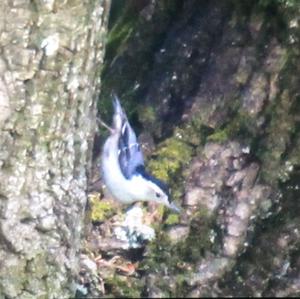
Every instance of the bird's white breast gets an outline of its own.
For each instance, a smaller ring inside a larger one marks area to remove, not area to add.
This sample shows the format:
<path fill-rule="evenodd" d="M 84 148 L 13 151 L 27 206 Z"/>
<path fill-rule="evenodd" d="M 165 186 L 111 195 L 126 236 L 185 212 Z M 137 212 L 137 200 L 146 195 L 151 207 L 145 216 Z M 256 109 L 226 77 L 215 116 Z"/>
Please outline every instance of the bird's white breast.
<path fill-rule="evenodd" d="M 111 135 L 106 141 L 103 148 L 102 157 L 102 164 L 101 162 L 103 180 L 106 186 L 115 199 L 123 203 L 128 204 L 138 200 L 144 200 L 145 198 L 144 189 L 145 191 L 143 179 L 139 176 L 133 176 L 131 179 L 127 180 L 122 173 L 119 165 L 118 156 L 118 150 L 117 146 L 118 136 L 116 135 Z"/>

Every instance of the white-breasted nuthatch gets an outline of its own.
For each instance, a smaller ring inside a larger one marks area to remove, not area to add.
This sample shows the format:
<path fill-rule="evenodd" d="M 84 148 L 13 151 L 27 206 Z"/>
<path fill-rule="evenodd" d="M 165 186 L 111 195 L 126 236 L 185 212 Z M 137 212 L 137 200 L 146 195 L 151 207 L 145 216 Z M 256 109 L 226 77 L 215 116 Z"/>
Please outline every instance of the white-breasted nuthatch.
<path fill-rule="evenodd" d="M 110 130 L 110 135 L 105 142 L 103 147 L 101 163 L 102 172 L 102 176 L 104 183 L 114 198 L 121 203 L 130 204 L 136 201 L 153 201 L 164 205 L 175 211 L 179 212 L 180 210 L 175 204 L 170 201 L 170 195 L 167 185 L 146 172 L 141 148 L 137 140 L 136 135 L 129 123 L 126 115 L 122 108 L 118 98 L 114 96 L 113 104 L 114 110 L 112 129 L 105 125 Z"/>

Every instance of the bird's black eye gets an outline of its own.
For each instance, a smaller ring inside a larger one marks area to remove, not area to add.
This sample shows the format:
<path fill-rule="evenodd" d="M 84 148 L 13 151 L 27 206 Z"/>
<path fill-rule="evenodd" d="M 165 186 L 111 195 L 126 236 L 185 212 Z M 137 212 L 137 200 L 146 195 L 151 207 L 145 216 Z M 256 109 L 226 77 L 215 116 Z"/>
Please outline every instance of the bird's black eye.
<path fill-rule="evenodd" d="M 160 198 L 161 196 L 161 194 L 156 192 L 156 194 L 155 194 L 157 198 Z"/>

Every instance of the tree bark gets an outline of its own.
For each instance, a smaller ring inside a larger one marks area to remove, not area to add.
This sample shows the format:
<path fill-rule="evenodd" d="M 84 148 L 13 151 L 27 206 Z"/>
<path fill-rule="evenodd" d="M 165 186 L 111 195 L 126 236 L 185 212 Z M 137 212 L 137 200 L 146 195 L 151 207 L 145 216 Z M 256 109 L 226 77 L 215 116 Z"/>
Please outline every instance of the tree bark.
<path fill-rule="evenodd" d="M 74 295 L 73 277 L 77 270 L 77 256 L 79 249 L 86 199 L 87 178 L 91 160 L 91 152 L 95 129 L 96 101 L 100 85 L 100 71 L 103 58 L 105 34 L 110 1 L 6 1 L 0 3 L 0 142 L 1 146 L 0 155 L 0 298 L 66 298 Z"/>

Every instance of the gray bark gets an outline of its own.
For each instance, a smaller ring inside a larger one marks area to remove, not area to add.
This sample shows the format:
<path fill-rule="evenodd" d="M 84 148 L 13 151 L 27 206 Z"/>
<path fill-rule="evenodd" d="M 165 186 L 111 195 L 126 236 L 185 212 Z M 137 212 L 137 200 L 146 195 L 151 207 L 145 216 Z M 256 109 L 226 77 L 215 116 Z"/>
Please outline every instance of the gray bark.
<path fill-rule="evenodd" d="M 79 249 L 86 199 L 87 178 L 91 160 L 91 151 L 95 126 L 95 104 L 99 89 L 99 72 L 102 64 L 107 18 L 110 4 L 110 0 L 96 1 L 14 1 L 7 0 L 0 3 L 0 190 L 0 298 L 65 298 L 74 295 L 73 277 L 77 270 L 77 256 Z"/>

